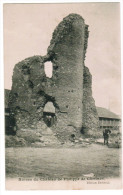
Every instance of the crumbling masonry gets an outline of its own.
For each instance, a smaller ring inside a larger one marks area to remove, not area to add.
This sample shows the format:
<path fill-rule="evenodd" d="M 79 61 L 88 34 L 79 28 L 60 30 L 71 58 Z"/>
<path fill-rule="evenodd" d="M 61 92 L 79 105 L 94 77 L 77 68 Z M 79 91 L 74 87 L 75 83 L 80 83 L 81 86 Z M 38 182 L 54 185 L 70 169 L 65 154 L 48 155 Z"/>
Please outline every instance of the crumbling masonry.
<path fill-rule="evenodd" d="M 44 132 L 47 127 L 44 121 L 43 114 L 43 109 L 47 102 L 52 102 L 55 108 L 55 112 L 56 120 L 50 128 L 57 136 L 58 134 L 58 139 L 69 139 L 69 136 L 74 133 L 76 136 L 80 136 L 80 133 L 85 133 L 91 131 L 96 131 L 98 128 L 98 117 L 94 101 L 92 96 L 91 81 L 91 76 L 87 67 L 85 67 L 84 62 L 87 47 L 88 37 L 88 25 L 84 24 L 84 19 L 80 16 L 76 14 L 71 14 L 66 17 L 63 20 L 56 28 L 53 34 L 52 39 L 48 48 L 46 56 L 34 56 L 26 59 L 16 64 L 14 70 L 12 80 L 12 89 L 10 94 L 9 105 L 11 110 L 11 114 L 14 114 L 18 131 L 25 130 L 25 131 L 30 129 L 35 131 L 40 130 L 40 132 Z M 44 65 L 47 61 L 51 61 L 53 66 L 53 74 L 52 78 L 48 78 L 45 73 L 44 69 Z"/>

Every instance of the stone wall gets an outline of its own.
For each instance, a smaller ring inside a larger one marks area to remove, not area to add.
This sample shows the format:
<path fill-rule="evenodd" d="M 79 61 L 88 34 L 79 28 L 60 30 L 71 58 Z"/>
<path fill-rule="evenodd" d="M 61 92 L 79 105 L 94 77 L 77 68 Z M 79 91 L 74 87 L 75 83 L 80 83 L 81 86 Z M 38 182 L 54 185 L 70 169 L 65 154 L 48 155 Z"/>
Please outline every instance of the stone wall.
<path fill-rule="evenodd" d="M 85 66 L 84 65 L 83 80 L 83 118 L 82 133 L 90 135 L 95 135 L 93 134 L 97 135 L 96 134 L 99 129 L 99 119 L 95 104 L 94 98 L 92 96 L 92 76 L 89 71 L 89 69 Z"/>
<path fill-rule="evenodd" d="M 12 89 L 10 94 L 10 98 L 9 105 L 11 110 L 11 114 L 12 112 L 14 113 L 18 129 L 25 128 L 30 128 L 35 129 L 37 124 L 37 121 L 40 121 L 40 117 L 41 119 L 43 114 L 44 97 L 39 94 L 42 90 L 43 92 L 43 86 L 45 75 L 44 69 L 42 63 L 42 58 L 39 56 L 33 56 L 35 57 L 28 58 L 24 60 L 16 65 L 15 66 L 12 79 Z"/>
<path fill-rule="evenodd" d="M 62 20 L 63 21 L 57 26 L 55 30 L 49 47 L 48 48 L 46 56 L 34 56 L 26 59 L 16 64 L 13 72 L 12 83 L 12 89 L 10 94 L 9 105 L 12 113 L 14 113 L 18 130 L 25 129 L 39 130 L 44 131 L 47 127 L 43 119 L 43 111 L 45 104 L 49 101 L 51 101 L 55 107 L 57 121 L 51 128 L 54 133 L 56 133 L 59 140 L 69 139 L 70 134 L 75 134 L 80 137 L 80 132 L 82 125 L 92 129 L 96 128 L 97 118 L 95 105 L 92 97 L 91 86 L 91 77 L 89 73 L 87 68 L 84 67 L 84 61 L 87 47 L 88 35 L 88 26 L 84 23 L 84 19 L 80 16 L 76 14 L 71 14 Z M 47 61 L 51 61 L 53 65 L 53 74 L 52 78 L 46 77 L 44 69 L 44 65 Z M 87 120 L 89 119 L 91 120 L 96 119 L 94 122 Z"/>
<path fill-rule="evenodd" d="M 5 102 L 4 100 L 5 108 L 8 108 L 9 98 L 10 90 L 6 89 L 4 91 Z"/>
<path fill-rule="evenodd" d="M 82 125 L 82 107 L 83 89 L 82 91 L 83 85 L 83 66 L 85 55 L 86 49 L 86 45 L 87 43 L 85 33 L 87 36 L 86 30 L 87 32 L 87 24 L 86 26 L 82 17 L 76 14 L 70 14 L 70 15 L 63 19 L 63 21 L 58 25 L 53 34 L 53 36 L 50 45 L 48 49 L 49 60 L 51 60 L 53 64 L 53 76 L 52 80 L 53 84 L 52 87 L 46 89 L 47 93 L 53 95 L 59 107 L 60 114 L 63 118 L 64 113 L 68 113 L 67 114 L 66 120 L 64 119 L 64 125 L 70 125 L 75 126 L 75 127 L 80 129 Z"/>

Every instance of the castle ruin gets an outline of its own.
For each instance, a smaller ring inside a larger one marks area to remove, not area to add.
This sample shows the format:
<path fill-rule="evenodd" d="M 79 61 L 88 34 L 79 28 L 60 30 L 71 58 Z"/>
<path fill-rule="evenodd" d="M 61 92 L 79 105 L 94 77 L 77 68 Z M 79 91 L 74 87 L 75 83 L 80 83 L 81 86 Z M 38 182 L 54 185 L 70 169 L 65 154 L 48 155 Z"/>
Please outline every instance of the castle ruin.
<path fill-rule="evenodd" d="M 29 129 L 33 131 L 33 132 L 37 131 L 41 133 L 45 132 L 48 125 L 47 120 L 53 119 L 49 125 L 51 130 L 56 136 L 59 140 L 67 140 L 73 134 L 80 137 L 81 133 L 93 132 L 98 130 L 99 121 L 95 105 L 95 102 L 92 96 L 92 77 L 88 68 L 84 64 L 89 34 L 88 29 L 88 25 L 85 24 L 84 19 L 79 15 L 75 14 L 71 14 L 66 17 L 63 20 L 56 28 L 53 34 L 49 47 L 48 47 L 46 56 L 36 56 L 30 57 L 22 61 L 15 65 L 13 73 L 12 82 L 12 88 L 10 93 L 9 104 L 11 114 L 13 114 L 15 118 L 17 127 L 17 132 L 21 134 L 22 130 L 28 132 Z M 48 62 L 49 60 L 52 64 L 53 70 L 52 77 L 48 78 L 45 73 L 44 67 L 46 62 Z M 47 103 L 50 103 L 54 109 L 46 109 Z"/>

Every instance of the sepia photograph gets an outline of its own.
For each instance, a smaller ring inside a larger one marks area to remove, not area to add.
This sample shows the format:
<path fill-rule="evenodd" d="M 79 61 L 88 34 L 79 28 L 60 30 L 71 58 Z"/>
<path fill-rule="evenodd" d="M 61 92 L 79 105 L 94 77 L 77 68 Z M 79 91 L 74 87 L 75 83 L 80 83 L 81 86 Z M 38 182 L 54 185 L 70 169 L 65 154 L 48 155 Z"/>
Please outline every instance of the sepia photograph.
<path fill-rule="evenodd" d="M 90 2 L 88 3 L 79 3 L 27 3 L 4 3 L 3 9 L 4 75 L 5 141 L 5 168 L 6 190 L 85 190 L 122 189 L 122 133 L 121 126 L 122 122 L 121 107 L 121 41 L 120 2 Z"/>

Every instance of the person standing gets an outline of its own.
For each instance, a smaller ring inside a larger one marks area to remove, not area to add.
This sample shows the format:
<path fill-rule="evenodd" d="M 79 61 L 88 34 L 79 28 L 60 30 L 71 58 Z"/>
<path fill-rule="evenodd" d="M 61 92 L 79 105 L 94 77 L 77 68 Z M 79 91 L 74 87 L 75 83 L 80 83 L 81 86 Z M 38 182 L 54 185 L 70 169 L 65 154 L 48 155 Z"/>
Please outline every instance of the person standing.
<path fill-rule="evenodd" d="M 103 132 L 104 142 L 104 146 L 105 144 L 108 145 L 109 135 L 111 133 L 110 129 L 105 129 Z"/>

